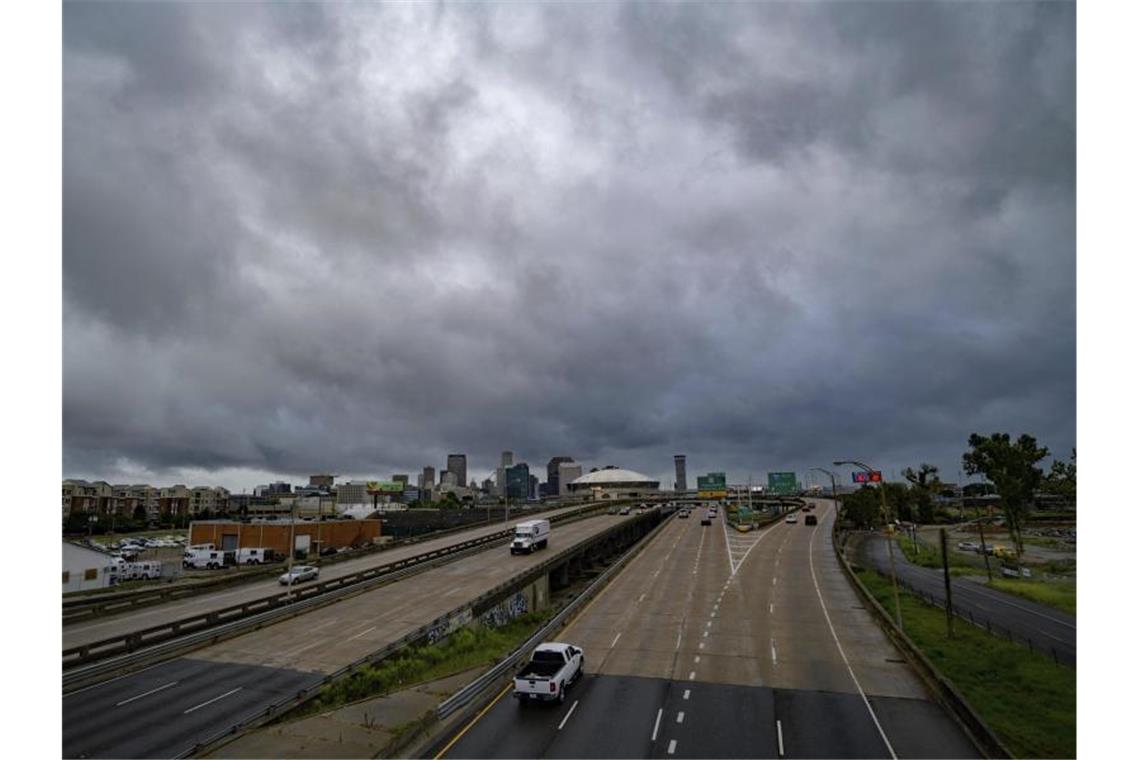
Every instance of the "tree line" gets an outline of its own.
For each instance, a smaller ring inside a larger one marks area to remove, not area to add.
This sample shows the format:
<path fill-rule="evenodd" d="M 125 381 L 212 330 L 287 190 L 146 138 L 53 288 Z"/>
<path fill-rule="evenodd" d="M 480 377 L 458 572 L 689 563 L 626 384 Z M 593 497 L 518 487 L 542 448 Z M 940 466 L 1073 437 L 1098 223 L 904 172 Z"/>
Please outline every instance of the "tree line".
<path fill-rule="evenodd" d="M 1072 450 L 1069 461 L 1055 460 L 1047 474 L 1038 464 L 1051 453 L 1031 435 L 1023 434 L 1014 441 L 1008 433 L 996 433 L 986 436 L 975 433 L 968 438 L 969 449 L 962 455 L 963 470 L 970 475 L 981 475 L 992 485 L 998 496 L 1005 521 L 1019 554 L 1023 549 L 1021 533 L 1029 510 L 1034 507 L 1037 494 L 1049 494 L 1073 506 L 1076 502 L 1076 449 Z M 938 476 L 939 468 L 923 462 L 917 469 L 909 467 L 903 470 L 904 483 L 880 483 L 891 519 L 922 523 L 934 522 L 935 497 L 946 488 Z M 883 517 L 877 488 L 865 487 L 843 499 L 845 517 L 858 528 L 873 528 L 882 525 Z"/>

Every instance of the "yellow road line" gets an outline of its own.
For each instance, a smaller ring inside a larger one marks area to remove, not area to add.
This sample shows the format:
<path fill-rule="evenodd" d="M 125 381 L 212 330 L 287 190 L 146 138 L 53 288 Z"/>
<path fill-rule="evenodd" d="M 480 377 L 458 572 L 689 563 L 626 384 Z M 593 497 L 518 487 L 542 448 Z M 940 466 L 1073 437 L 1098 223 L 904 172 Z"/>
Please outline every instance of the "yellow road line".
<path fill-rule="evenodd" d="M 504 687 L 492 702 L 482 709 L 452 740 L 435 756 L 434 760 L 440 760 L 451 748 L 460 739 L 482 718 L 484 714 L 488 711 L 513 687 L 513 683 Z"/>

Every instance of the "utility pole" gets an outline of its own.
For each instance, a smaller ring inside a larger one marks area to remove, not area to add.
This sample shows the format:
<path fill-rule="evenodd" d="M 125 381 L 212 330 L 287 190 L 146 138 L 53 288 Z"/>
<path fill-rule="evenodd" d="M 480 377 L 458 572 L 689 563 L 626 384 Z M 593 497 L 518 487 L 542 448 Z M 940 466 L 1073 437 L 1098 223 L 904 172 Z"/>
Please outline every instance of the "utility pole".
<path fill-rule="evenodd" d="M 291 600 L 292 588 L 294 580 L 291 574 L 293 566 L 295 551 L 295 533 L 296 511 L 296 501 L 294 500 L 291 507 L 290 536 L 288 551 L 287 574 L 288 581 L 287 588 L 287 601 Z"/>
<path fill-rule="evenodd" d="M 954 638 L 954 632 L 952 598 L 951 583 L 948 564 L 947 535 L 945 528 L 940 528 L 940 542 L 941 546 L 944 575 L 944 580 L 946 599 L 947 632 L 948 638 Z"/>
<path fill-rule="evenodd" d="M 982 522 L 980 518 L 977 521 L 982 552 L 986 567 L 988 580 L 992 582 L 992 572 L 989 560 L 989 556 L 986 547 Z"/>

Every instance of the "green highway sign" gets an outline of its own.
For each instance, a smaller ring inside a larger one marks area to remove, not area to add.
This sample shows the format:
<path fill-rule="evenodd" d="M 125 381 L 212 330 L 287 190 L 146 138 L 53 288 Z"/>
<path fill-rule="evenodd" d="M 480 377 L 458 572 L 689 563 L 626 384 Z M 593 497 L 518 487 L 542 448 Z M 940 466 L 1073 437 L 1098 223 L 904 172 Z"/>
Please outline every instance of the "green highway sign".
<path fill-rule="evenodd" d="M 798 489 L 795 472 L 770 472 L 768 475 L 768 490 L 773 493 L 782 494 L 790 494 L 795 493 Z"/>

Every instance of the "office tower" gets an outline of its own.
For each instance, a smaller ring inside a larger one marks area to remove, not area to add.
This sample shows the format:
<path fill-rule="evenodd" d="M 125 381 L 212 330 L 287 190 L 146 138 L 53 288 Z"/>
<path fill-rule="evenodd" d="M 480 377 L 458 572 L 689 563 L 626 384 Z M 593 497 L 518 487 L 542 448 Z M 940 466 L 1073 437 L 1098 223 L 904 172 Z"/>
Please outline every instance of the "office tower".
<path fill-rule="evenodd" d="M 675 455 L 674 459 L 675 465 L 675 476 L 674 491 L 684 491 L 688 490 L 687 484 L 686 467 L 686 455 Z"/>
<path fill-rule="evenodd" d="M 435 468 L 431 466 L 424 466 L 421 478 L 421 490 L 430 491 L 434 489 L 435 485 Z"/>
<path fill-rule="evenodd" d="M 519 463 L 504 469 L 505 479 L 505 489 L 507 497 L 513 499 L 521 499 L 526 498 L 529 487 L 530 477 L 529 468 L 526 463 Z"/>
<path fill-rule="evenodd" d="M 557 456 L 550 459 L 547 465 L 547 482 L 549 486 L 548 490 L 551 496 L 559 494 L 559 468 L 560 464 L 568 462 L 573 462 L 573 458 L 568 456 Z"/>
<path fill-rule="evenodd" d="M 500 466 L 504 468 L 511 467 L 514 463 L 514 456 L 512 451 L 503 451 L 501 454 L 501 459 Z"/>
<path fill-rule="evenodd" d="M 467 483 L 467 463 L 465 454 L 449 454 L 447 458 L 447 471 L 455 473 L 458 484 L 462 486 Z"/>
<path fill-rule="evenodd" d="M 581 464 L 570 462 L 564 462 L 559 464 L 559 472 L 558 479 L 559 487 L 557 493 L 560 497 L 569 493 L 568 487 L 571 482 L 582 476 L 582 468 Z"/>

